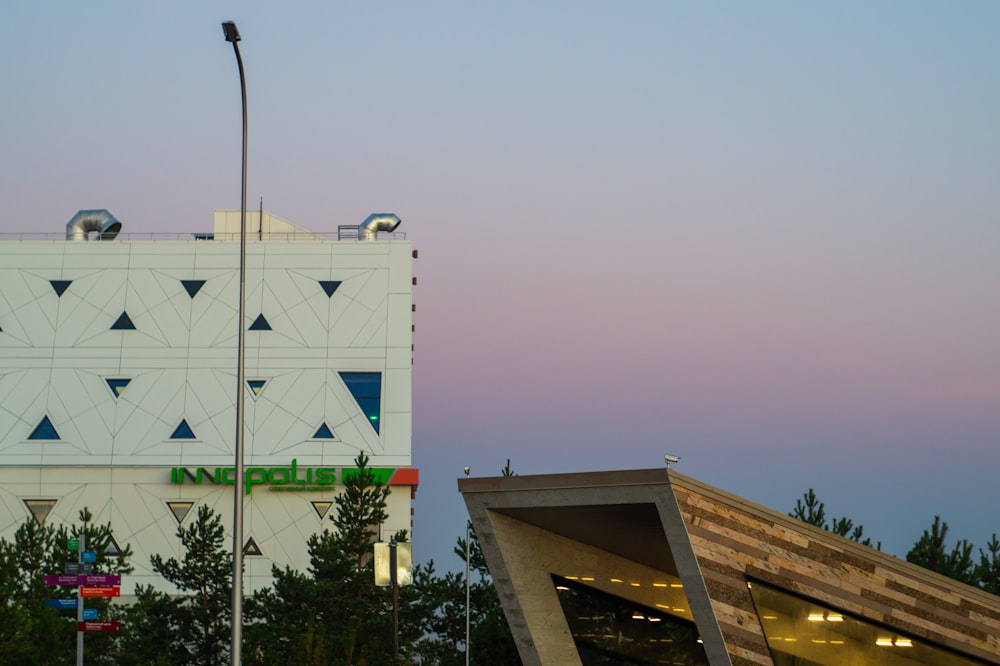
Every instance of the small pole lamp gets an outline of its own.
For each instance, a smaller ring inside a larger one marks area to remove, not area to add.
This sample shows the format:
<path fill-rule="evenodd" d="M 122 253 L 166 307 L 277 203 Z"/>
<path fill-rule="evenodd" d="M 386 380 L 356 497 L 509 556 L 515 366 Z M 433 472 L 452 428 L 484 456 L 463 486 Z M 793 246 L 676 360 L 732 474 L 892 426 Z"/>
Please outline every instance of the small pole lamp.
<path fill-rule="evenodd" d="M 466 538 L 465 545 L 465 560 L 466 564 L 465 581 L 466 600 L 465 603 L 465 666 L 470 666 L 470 656 L 471 652 L 470 645 L 470 575 L 471 571 L 470 560 L 471 537 L 472 525 L 471 520 L 467 520 Z M 470 475 L 471 469 L 468 465 L 462 468 L 467 479 Z"/>
<path fill-rule="evenodd" d="M 375 585 L 381 587 L 391 586 L 393 594 L 394 663 L 398 664 L 399 658 L 398 602 L 397 588 L 401 585 L 410 585 L 412 581 L 412 548 L 410 543 L 406 542 L 398 543 L 394 541 L 389 543 L 379 542 L 374 543 Z"/>

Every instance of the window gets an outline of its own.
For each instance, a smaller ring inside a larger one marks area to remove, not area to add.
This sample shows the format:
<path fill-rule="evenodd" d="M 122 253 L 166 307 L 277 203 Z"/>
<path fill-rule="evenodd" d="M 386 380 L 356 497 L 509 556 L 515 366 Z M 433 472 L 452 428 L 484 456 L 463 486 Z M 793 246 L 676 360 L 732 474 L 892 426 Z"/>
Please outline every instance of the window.
<path fill-rule="evenodd" d="M 339 372 L 341 377 L 345 384 L 376 433 L 380 432 L 381 374 L 380 372 Z"/>
<path fill-rule="evenodd" d="M 68 287 L 71 285 L 72 281 L 70 280 L 50 280 L 50 283 L 58 297 L 61 297 Z"/>
<path fill-rule="evenodd" d="M 268 331 L 273 330 L 267 320 L 261 312 L 254 321 L 249 327 L 248 330 L 255 331 Z"/>
<path fill-rule="evenodd" d="M 804 663 L 813 666 L 838 666 L 842 664 L 877 664 L 881 666 L 972 666 L 982 662 L 961 656 L 887 626 L 880 625 L 839 611 L 829 606 L 788 592 L 753 579 L 748 584 L 766 640 L 776 666 L 797 666 Z"/>
<path fill-rule="evenodd" d="M 110 328 L 110 330 L 136 330 L 135 326 L 126 311 L 123 311 L 119 318 L 114 322 Z"/>
<path fill-rule="evenodd" d="M 59 440 L 61 439 L 53 424 L 46 414 L 29 435 L 27 440 Z"/>
<path fill-rule="evenodd" d="M 196 439 L 196 438 L 191 428 L 186 421 L 183 419 L 176 428 L 170 437 L 170 439 Z"/>
<path fill-rule="evenodd" d="M 129 378 L 106 378 L 106 382 L 115 398 L 118 398 L 123 392 L 132 379 Z"/>
<path fill-rule="evenodd" d="M 552 575 L 553 582 L 583 666 L 681 664 L 688 666 L 708 666 L 708 661 L 695 624 L 668 612 L 652 609 L 564 578 Z"/>
<path fill-rule="evenodd" d="M 207 280 L 180 280 L 183 286 L 192 300 L 205 283 Z"/>
<path fill-rule="evenodd" d="M 335 437 L 328 425 L 324 422 L 317 430 L 312 439 L 335 439 Z"/>

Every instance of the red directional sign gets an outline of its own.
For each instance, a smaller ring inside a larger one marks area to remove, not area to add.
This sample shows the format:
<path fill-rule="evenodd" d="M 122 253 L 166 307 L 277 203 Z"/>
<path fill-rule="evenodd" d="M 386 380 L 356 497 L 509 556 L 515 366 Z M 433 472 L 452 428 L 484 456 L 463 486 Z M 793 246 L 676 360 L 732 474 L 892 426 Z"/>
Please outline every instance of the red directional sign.
<path fill-rule="evenodd" d="M 117 621 L 81 621 L 76 623 L 78 632 L 118 632 L 121 628 L 121 622 Z"/>
<path fill-rule="evenodd" d="M 103 597 L 120 597 L 120 587 L 114 587 L 101 586 L 97 587 L 88 587 L 84 586 L 79 588 L 80 597 L 84 598 Z"/>

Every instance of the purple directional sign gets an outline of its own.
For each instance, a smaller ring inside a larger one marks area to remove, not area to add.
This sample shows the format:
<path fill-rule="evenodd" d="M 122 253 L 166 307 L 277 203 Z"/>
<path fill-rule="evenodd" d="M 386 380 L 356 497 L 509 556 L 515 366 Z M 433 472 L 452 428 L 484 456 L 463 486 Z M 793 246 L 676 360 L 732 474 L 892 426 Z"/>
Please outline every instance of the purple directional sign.
<path fill-rule="evenodd" d="M 116 574 L 84 574 L 79 575 L 44 575 L 44 585 L 49 586 L 115 586 L 121 584 L 121 576 Z"/>
<path fill-rule="evenodd" d="M 44 575 L 44 585 L 49 586 L 77 586 L 80 576 L 76 575 Z"/>

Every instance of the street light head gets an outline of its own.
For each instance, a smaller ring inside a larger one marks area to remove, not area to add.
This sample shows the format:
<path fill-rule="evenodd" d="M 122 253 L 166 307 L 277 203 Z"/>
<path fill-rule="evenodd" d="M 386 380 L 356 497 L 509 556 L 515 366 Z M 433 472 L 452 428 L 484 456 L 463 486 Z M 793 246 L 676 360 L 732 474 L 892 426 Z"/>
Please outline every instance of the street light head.
<path fill-rule="evenodd" d="M 465 476 L 467 477 L 471 474 L 470 473 L 471 470 L 469 466 L 465 466 L 464 469 Z"/>
<path fill-rule="evenodd" d="M 235 22 L 231 21 L 227 21 L 222 23 L 226 42 L 234 43 L 242 40 L 241 38 Z"/>
<path fill-rule="evenodd" d="M 667 454 L 668 455 L 664 455 L 664 460 L 668 468 L 672 464 L 679 462 L 680 458 L 679 456 Z"/>

